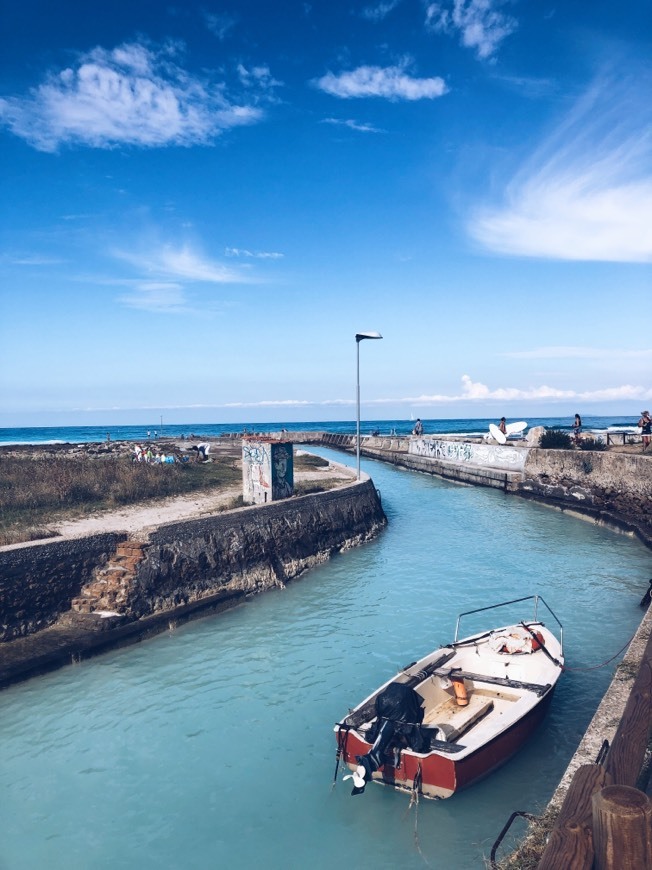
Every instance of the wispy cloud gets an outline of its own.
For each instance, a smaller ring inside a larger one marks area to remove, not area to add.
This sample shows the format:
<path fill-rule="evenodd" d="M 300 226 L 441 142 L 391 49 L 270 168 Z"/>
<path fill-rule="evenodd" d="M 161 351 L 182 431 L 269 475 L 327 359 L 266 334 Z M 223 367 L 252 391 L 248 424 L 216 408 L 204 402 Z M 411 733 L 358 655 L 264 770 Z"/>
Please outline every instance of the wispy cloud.
<path fill-rule="evenodd" d="M 381 0 L 381 1 L 363 8 L 361 12 L 361 16 L 366 19 L 372 21 L 382 21 L 400 4 L 401 0 Z"/>
<path fill-rule="evenodd" d="M 194 77 L 175 62 L 178 45 L 156 48 L 135 43 L 122 45 L 110 51 L 100 47 L 81 57 L 77 65 L 52 73 L 26 97 L 15 96 L 0 99 L 0 122 L 40 151 L 53 152 L 65 143 L 106 149 L 121 144 L 143 147 L 159 147 L 170 145 L 210 144 L 219 134 L 234 127 L 253 124 L 261 120 L 263 112 L 258 103 L 277 83 L 260 75 L 252 75 L 245 86 L 253 89 L 244 101 L 228 97 L 225 83 Z"/>
<path fill-rule="evenodd" d="M 213 13 L 205 12 L 204 19 L 207 27 L 210 32 L 217 36 L 220 41 L 224 41 L 227 36 L 234 27 L 237 21 L 235 17 L 225 13 Z"/>
<path fill-rule="evenodd" d="M 507 184 L 503 195 L 504 205 L 478 207 L 469 223 L 469 233 L 487 249 L 509 255 L 592 261 L 651 262 L 652 257 L 652 105 L 648 96 L 652 89 L 652 71 L 648 66 L 627 79 L 603 76 L 580 98 L 551 134 Z"/>
<path fill-rule="evenodd" d="M 194 282 L 203 282 L 216 284 L 235 283 L 242 283 L 250 280 L 245 273 L 228 267 L 223 264 L 205 257 L 187 245 L 176 247 L 169 245 L 165 245 L 144 251 L 113 250 L 113 255 L 117 258 L 129 263 L 148 276 L 182 279 Z"/>
<path fill-rule="evenodd" d="M 438 406 L 463 402 L 479 403 L 496 400 L 502 403 L 536 401 L 540 403 L 548 401 L 553 402 L 572 399 L 583 402 L 616 401 L 622 400 L 641 401 L 652 400 L 652 388 L 633 385 L 624 385 L 596 390 L 564 390 L 544 385 L 526 388 L 504 387 L 491 388 L 480 382 L 474 382 L 467 374 L 461 377 L 461 392 L 452 394 L 424 394 L 417 396 L 365 399 L 365 404 L 371 406 Z M 355 400 L 346 398 L 315 401 L 292 399 L 272 399 L 256 401 L 231 403 L 219 406 L 232 408 L 281 407 L 349 407 L 355 405 Z"/>
<path fill-rule="evenodd" d="M 493 56 L 501 42 L 517 28 L 517 22 L 511 17 L 501 12 L 500 8 L 506 5 L 509 0 L 441 0 L 441 2 L 427 3 L 426 8 L 426 25 L 434 31 L 449 34 L 459 34 L 463 46 L 474 49 L 479 59 L 487 59 Z"/>
<path fill-rule="evenodd" d="M 367 123 L 360 122 L 350 119 L 324 118 L 322 122 L 336 126 L 343 126 L 348 128 L 357 132 L 370 133 L 380 133 L 383 131 Z"/>
<path fill-rule="evenodd" d="M 232 247 L 227 247 L 225 250 L 225 255 L 229 257 L 263 259 L 282 259 L 284 255 L 278 252 L 255 252 L 243 249 Z"/>
<path fill-rule="evenodd" d="M 60 258 L 46 256 L 38 254 L 4 254 L 0 256 L 0 263 L 15 266 L 40 267 L 60 265 L 67 261 Z"/>
<path fill-rule="evenodd" d="M 150 312 L 178 314 L 189 310 L 182 285 L 173 283 L 139 282 L 134 284 L 131 292 L 120 297 L 118 301 L 131 308 Z"/>
<path fill-rule="evenodd" d="M 368 97 L 377 97 L 395 101 L 403 100 L 412 101 L 423 99 L 433 99 L 441 96 L 447 92 L 447 86 L 441 77 L 415 78 L 406 72 L 407 63 L 390 67 L 361 66 L 354 70 L 337 74 L 330 72 L 312 83 L 319 89 L 336 97 L 346 99 Z"/>

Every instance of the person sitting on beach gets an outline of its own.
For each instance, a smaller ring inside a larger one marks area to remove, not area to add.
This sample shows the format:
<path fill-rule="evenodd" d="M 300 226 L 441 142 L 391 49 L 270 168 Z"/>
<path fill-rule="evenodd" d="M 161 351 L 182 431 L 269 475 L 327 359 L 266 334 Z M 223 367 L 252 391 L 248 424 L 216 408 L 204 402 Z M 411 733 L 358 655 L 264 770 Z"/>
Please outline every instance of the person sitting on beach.
<path fill-rule="evenodd" d="M 638 425 L 641 429 L 643 448 L 644 453 L 650 443 L 652 432 L 652 419 L 649 411 L 646 410 L 641 412 L 641 417 L 638 422 Z"/>
<path fill-rule="evenodd" d="M 500 418 L 500 422 L 499 423 L 498 428 L 502 434 L 506 436 L 507 434 L 506 422 L 506 418 L 504 416 Z"/>

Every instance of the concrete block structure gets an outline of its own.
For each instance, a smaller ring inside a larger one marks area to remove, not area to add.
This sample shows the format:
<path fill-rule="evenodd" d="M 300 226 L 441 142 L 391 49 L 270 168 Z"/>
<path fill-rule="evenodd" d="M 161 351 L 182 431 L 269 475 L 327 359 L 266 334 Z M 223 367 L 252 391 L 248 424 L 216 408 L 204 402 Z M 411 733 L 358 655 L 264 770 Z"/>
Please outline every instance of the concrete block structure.
<path fill-rule="evenodd" d="M 294 492 L 293 467 L 293 443 L 283 441 L 247 438 L 243 440 L 242 446 L 243 492 L 243 501 L 248 504 L 262 504 L 290 497 Z"/>

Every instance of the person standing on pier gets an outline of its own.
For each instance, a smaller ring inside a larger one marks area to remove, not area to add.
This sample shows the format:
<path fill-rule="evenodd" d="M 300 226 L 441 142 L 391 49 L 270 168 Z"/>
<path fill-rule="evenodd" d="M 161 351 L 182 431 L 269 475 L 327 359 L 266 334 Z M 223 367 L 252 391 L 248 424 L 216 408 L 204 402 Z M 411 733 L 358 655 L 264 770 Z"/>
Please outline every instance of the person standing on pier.
<path fill-rule="evenodd" d="M 643 450 L 645 452 L 650 443 L 652 432 L 652 419 L 649 411 L 646 410 L 641 412 L 641 417 L 638 422 L 638 425 L 641 429 L 642 434 Z"/>

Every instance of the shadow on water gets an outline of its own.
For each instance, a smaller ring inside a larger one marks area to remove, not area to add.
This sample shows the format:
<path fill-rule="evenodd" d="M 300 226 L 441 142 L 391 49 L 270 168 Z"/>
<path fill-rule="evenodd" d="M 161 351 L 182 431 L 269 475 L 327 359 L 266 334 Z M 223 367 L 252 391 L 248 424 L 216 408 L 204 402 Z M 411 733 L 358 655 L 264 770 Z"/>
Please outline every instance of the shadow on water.
<path fill-rule="evenodd" d="M 592 666 L 610 657 L 631 637 L 642 615 L 638 605 L 649 570 L 649 553 L 636 541 L 497 491 L 459 486 L 373 462 L 365 464 L 381 494 L 390 525 L 374 542 L 336 557 L 283 590 L 268 593 L 235 610 L 191 623 L 151 640 L 2 692 L 0 785 L 5 796 L 0 808 L 2 870 L 41 868 L 205 868 L 222 862 L 232 868 L 330 868 L 344 865 L 368 868 L 480 868 L 506 818 L 516 809 L 538 812 L 545 806 L 616 667 L 564 674 L 545 724 L 511 762 L 479 784 L 447 801 L 421 801 L 418 807 L 418 845 L 415 836 L 416 811 L 405 796 L 375 785 L 353 799 L 347 782 L 331 788 L 335 762 L 334 723 L 395 670 L 452 638 L 458 612 L 532 593 L 542 594 L 564 624 L 568 666 Z M 341 454 L 320 449 L 320 453 L 345 462 Z"/>

